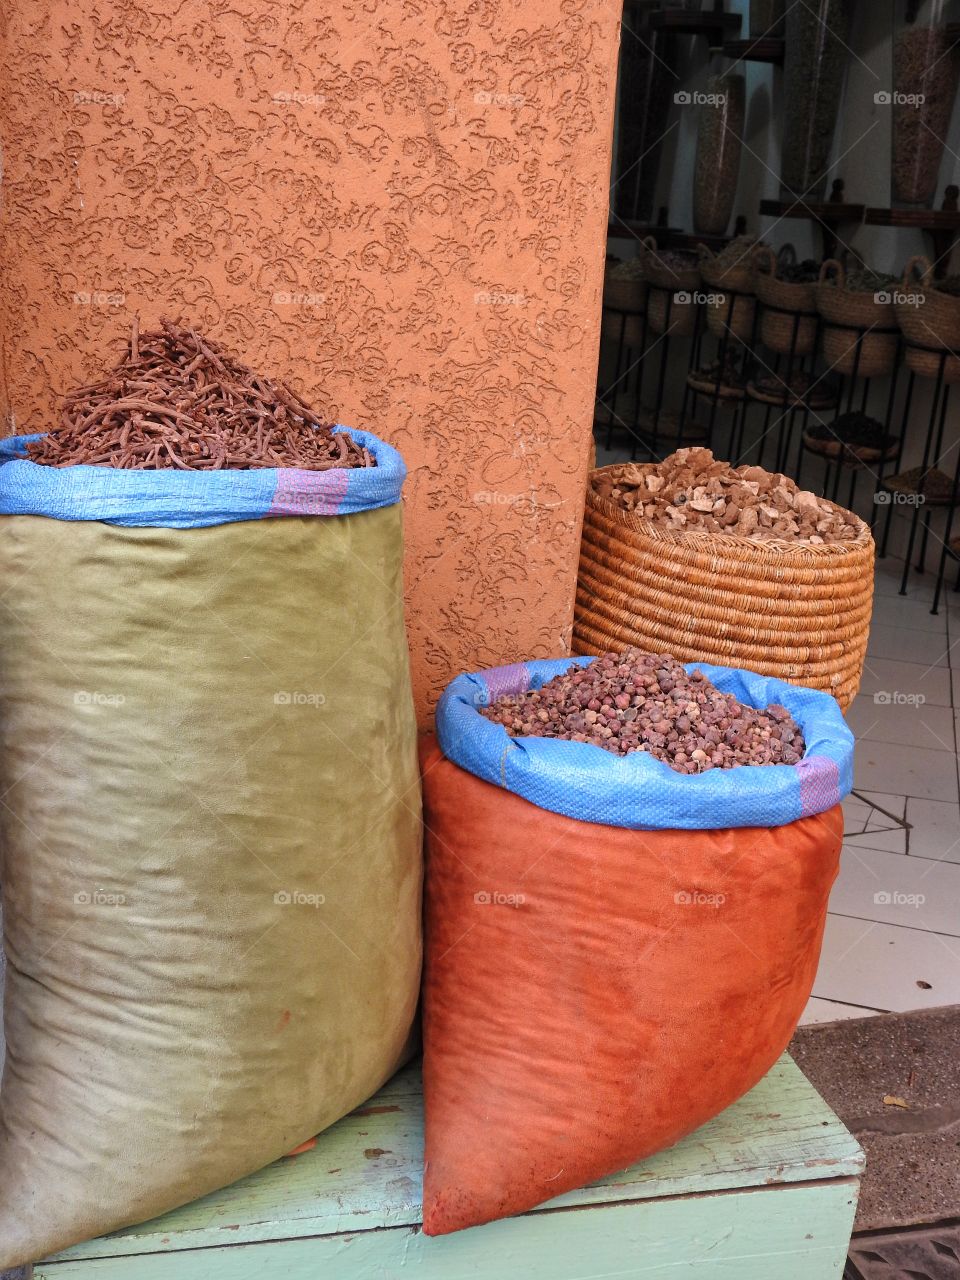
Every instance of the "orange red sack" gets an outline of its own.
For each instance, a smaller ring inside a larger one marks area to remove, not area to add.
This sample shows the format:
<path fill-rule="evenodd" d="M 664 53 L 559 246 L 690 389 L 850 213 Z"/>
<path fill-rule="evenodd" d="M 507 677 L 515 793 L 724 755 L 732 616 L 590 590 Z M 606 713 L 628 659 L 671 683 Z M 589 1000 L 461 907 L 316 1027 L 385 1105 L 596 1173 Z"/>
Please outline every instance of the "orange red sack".
<path fill-rule="evenodd" d="M 584 744 L 514 738 L 476 714 L 482 694 L 459 704 L 482 722 L 467 749 L 461 732 L 450 736 L 449 701 L 438 709 L 438 727 L 448 755 L 489 750 L 488 729 L 498 734 L 500 786 L 451 761 L 433 738 L 422 751 L 427 859 L 424 1015 L 424 1089 L 426 1116 L 424 1231 L 434 1236 L 523 1211 L 671 1145 L 736 1100 L 766 1073 L 784 1049 L 809 996 L 819 957 L 829 891 L 837 871 L 843 829 L 838 791 L 822 786 L 818 811 L 775 825 L 647 829 L 580 819 L 533 802 L 509 789 L 517 770 L 527 768 L 538 786 L 549 783 L 550 763 L 512 762 L 513 753 L 543 745 L 582 777 L 562 790 L 590 795 L 589 770 L 628 761 Z M 802 723 L 808 743 L 833 742 L 839 790 L 849 790 L 850 736 L 830 696 L 763 680 L 761 694 L 786 706 Z M 798 766 L 747 767 L 713 781 L 750 789 L 750 775 L 772 775 Z M 488 691 L 519 679 L 513 668 L 476 677 Z M 548 677 L 568 664 L 524 664 Z M 823 779 L 830 770 L 815 764 L 807 770 Z M 744 800 L 746 812 L 757 812 L 756 796 Z M 672 775 L 684 784 L 708 781 Z"/>

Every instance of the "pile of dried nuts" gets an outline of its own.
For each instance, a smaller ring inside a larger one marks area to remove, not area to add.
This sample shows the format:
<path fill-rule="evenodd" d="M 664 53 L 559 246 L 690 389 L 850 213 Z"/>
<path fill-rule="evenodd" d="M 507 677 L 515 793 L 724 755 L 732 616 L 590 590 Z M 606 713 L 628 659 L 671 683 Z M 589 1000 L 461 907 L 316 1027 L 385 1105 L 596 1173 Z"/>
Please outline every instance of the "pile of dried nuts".
<path fill-rule="evenodd" d="M 135 321 L 126 354 L 113 371 L 97 383 L 74 390 L 66 395 L 60 425 L 26 448 L 30 461 L 56 467 L 84 464 L 124 469 L 238 470 L 287 467 L 308 470 L 374 467 L 376 459 L 344 432 L 335 432 L 293 390 L 253 371 L 196 330 L 163 320 L 159 331 L 141 334 Z"/>
<path fill-rule="evenodd" d="M 789 477 L 754 466 L 731 467 L 729 463 L 715 460 L 709 448 L 689 448 L 676 451 L 659 464 L 627 464 L 599 469 L 590 479 L 596 493 L 671 530 L 727 533 L 758 540 L 776 539 L 821 544 L 855 540 L 861 528 L 856 516 L 800 487 Z"/>
<path fill-rule="evenodd" d="M 899 278 L 894 275 L 873 270 L 864 266 L 851 271 L 845 276 L 844 286 L 848 291 L 874 293 L 885 292 L 899 283 Z"/>
<path fill-rule="evenodd" d="M 782 260 L 778 258 L 776 270 L 776 278 L 781 281 L 789 283 L 814 283 L 819 279 L 820 263 L 813 259 L 798 260 L 786 258 Z"/>
<path fill-rule="evenodd" d="M 709 260 L 709 264 L 714 272 L 722 272 L 739 265 L 749 265 L 752 255 L 763 242 L 753 236 L 747 235 L 741 235 L 732 239 L 724 246 Z"/>
<path fill-rule="evenodd" d="M 644 275 L 644 265 L 642 257 L 637 257 L 621 261 L 609 267 L 608 277 L 617 280 L 642 280 Z"/>
<path fill-rule="evenodd" d="M 680 663 L 668 655 L 629 648 L 623 652 L 603 655 L 585 667 L 574 665 L 536 690 L 517 695 L 504 695 L 479 712 L 488 719 L 503 726 L 511 737 L 531 736 L 590 743 L 620 756 L 643 750 L 684 775 L 745 765 L 796 764 L 804 755 L 805 745 L 801 730 L 784 706 L 772 705 L 763 710 L 741 704 L 733 695 L 720 692 L 699 670 L 688 674 Z"/>
<path fill-rule="evenodd" d="M 806 434 L 815 439 L 825 441 L 839 441 L 845 445 L 871 447 L 879 450 L 887 448 L 894 438 L 885 432 L 883 423 L 877 419 L 860 411 L 853 410 L 837 416 L 832 422 L 813 422 L 806 429 Z"/>

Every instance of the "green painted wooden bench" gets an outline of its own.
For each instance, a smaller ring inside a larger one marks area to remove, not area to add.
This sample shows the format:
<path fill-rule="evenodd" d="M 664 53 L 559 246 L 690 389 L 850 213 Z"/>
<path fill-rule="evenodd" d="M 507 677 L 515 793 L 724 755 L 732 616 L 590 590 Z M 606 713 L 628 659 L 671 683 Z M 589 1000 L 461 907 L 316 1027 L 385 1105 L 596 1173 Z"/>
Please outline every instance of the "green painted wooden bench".
<path fill-rule="evenodd" d="M 673 1149 L 519 1217 L 439 1238 L 425 1237 L 419 1229 L 422 1146 L 422 1107 L 419 1068 L 404 1069 L 373 1099 L 320 1136 L 313 1151 L 283 1160 L 236 1184 L 156 1220 L 67 1250 L 35 1267 L 35 1280 L 254 1280 L 276 1276 L 291 1280 L 398 1280 L 402 1277 L 445 1280 L 485 1277 L 560 1280 L 612 1277 L 730 1280 L 823 1280 L 841 1275 L 852 1227 L 863 1158 L 860 1148 L 786 1055 L 751 1093 Z"/>

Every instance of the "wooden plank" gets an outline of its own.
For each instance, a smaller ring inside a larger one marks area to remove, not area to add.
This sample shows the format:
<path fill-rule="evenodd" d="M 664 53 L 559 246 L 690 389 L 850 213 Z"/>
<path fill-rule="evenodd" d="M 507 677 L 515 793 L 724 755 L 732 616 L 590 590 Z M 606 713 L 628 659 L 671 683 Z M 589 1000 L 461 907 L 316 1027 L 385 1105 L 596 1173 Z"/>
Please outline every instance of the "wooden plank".
<path fill-rule="evenodd" d="M 597 1206 L 588 1211 L 538 1212 L 432 1240 L 416 1229 L 398 1228 L 139 1256 L 39 1264 L 34 1280 L 260 1280 L 265 1276 L 283 1276 L 285 1280 L 315 1280 L 326 1275 L 341 1280 L 393 1280 L 414 1276 L 419 1280 L 528 1280 L 603 1280 L 628 1277 L 660 1280 L 840 1280 L 853 1221 L 857 1188 L 855 1178 L 705 1196 Z"/>
<path fill-rule="evenodd" d="M 365 1105 L 322 1134 L 314 1150 L 296 1158 L 282 1160 L 237 1183 L 153 1221 L 65 1250 L 57 1259 L 78 1259 L 211 1246 L 420 1224 L 423 1143 L 419 1067 L 409 1067 Z M 858 1176 L 863 1166 L 862 1151 L 786 1054 L 763 1081 L 734 1105 L 672 1149 L 591 1185 L 556 1198 L 547 1207 L 568 1207 L 704 1193 L 830 1177 Z"/>

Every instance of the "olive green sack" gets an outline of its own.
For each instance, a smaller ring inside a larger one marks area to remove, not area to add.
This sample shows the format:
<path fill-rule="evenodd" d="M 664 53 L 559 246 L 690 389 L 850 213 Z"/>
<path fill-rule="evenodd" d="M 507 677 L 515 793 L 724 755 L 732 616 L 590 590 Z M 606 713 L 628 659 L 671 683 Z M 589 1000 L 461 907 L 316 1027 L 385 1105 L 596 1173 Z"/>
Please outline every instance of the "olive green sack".
<path fill-rule="evenodd" d="M 404 1059 L 416 1005 L 420 972 L 421 824 L 419 781 L 401 590 L 401 506 L 332 518 L 273 518 L 198 529 L 132 528 L 22 516 L 0 517 L 0 830 L 6 955 L 6 1058 L 0 1094 L 0 1267 L 38 1259 L 74 1242 L 145 1219 L 216 1189 L 280 1157 L 372 1094 Z"/>

